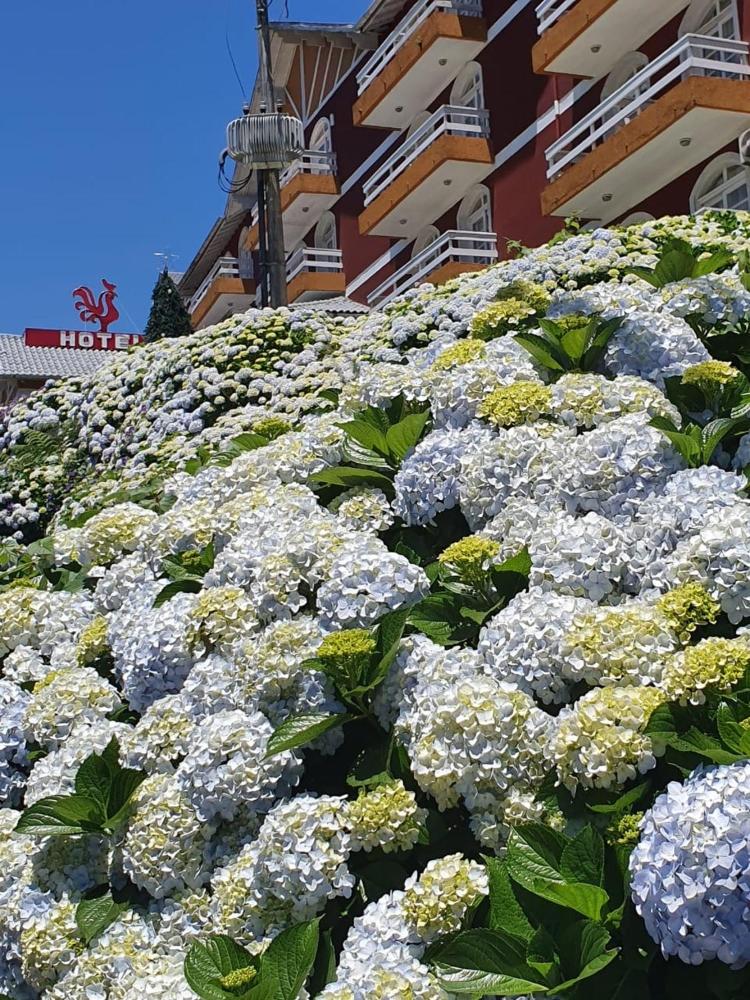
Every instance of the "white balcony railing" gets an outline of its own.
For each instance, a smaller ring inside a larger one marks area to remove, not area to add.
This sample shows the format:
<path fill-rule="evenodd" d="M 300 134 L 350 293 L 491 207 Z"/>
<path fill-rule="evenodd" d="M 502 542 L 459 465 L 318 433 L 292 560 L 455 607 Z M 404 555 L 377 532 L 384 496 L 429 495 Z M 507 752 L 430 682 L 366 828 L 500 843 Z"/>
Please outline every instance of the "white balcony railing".
<path fill-rule="evenodd" d="M 333 175 L 336 171 L 336 160 L 335 153 L 307 150 L 302 153 L 300 157 L 292 162 L 280 175 L 279 182 L 282 187 L 290 182 L 292 178 L 300 174 L 313 175 Z M 255 226 L 258 222 L 258 209 L 257 204 L 252 207 L 252 221 Z"/>
<path fill-rule="evenodd" d="M 536 8 L 536 12 L 538 25 L 537 29 L 540 36 L 565 13 L 573 7 L 579 0 L 543 0 Z"/>
<path fill-rule="evenodd" d="M 464 264 L 488 266 L 497 260 L 497 237 L 495 233 L 488 233 L 468 231 L 448 231 L 438 238 L 394 273 L 368 296 L 368 304 L 373 305 L 384 305 L 403 292 L 426 281 L 440 267 L 448 263 L 455 262 Z"/>
<path fill-rule="evenodd" d="M 287 284 L 291 282 L 299 273 L 324 272 L 339 272 L 343 271 L 342 251 L 338 249 L 325 249 L 303 246 L 298 248 L 287 258 L 286 269 Z"/>
<path fill-rule="evenodd" d="M 459 135 L 467 137 L 489 137 L 489 114 L 487 110 L 456 106 L 444 105 L 439 108 L 413 133 L 383 163 L 363 184 L 364 204 L 368 205 L 417 159 L 417 157 L 442 135 Z"/>
<path fill-rule="evenodd" d="M 631 78 L 546 150 L 548 165 L 547 175 L 550 180 L 592 150 L 612 134 L 632 120 L 678 81 L 693 76 L 716 77 L 745 80 L 749 78 L 748 52 L 750 48 L 746 42 L 696 35 L 685 35 Z"/>
<path fill-rule="evenodd" d="M 228 257 L 220 257 L 212 269 L 189 301 L 189 312 L 193 312 L 208 292 L 211 286 L 217 278 L 221 277 L 240 278 L 240 272 L 238 258 Z"/>
<path fill-rule="evenodd" d="M 482 17 L 482 0 L 419 0 L 387 36 L 360 70 L 356 77 L 359 95 L 363 92 L 373 80 L 388 64 L 415 29 L 435 12 L 447 12 L 461 15 Z"/>

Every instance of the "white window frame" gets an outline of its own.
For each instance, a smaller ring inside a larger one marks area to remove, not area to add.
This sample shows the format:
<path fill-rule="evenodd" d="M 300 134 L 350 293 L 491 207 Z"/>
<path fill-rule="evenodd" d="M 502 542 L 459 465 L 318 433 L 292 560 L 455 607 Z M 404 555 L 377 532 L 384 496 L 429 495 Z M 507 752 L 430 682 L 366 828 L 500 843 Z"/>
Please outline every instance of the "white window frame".
<path fill-rule="evenodd" d="M 331 123 L 329 117 L 322 117 L 316 123 L 312 130 L 309 147 L 311 151 L 325 153 L 331 153 L 333 150 Z"/>
<path fill-rule="evenodd" d="M 332 212 L 326 211 L 321 217 L 316 225 L 314 233 L 314 246 L 319 249 L 338 250 L 336 220 L 335 216 Z M 332 238 L 328 241 L 324 241 L 324 236 L 329 236 Z"/>
<path fill-rule="evenodd" d="M 727 196 L 733 191 L 745 185 L 748 192 L 748 201 L 750 205 L 750 170 L 743 165 L 738 154 L 732 153 L 725 153 L 711 161 L 702 172 L 692 191 L 690 199 L 690 209 L 693 214 L 703 209 L 729 210 L 729 206 L 726 203 Z M 727 177 L 727 171 L 737 167 L 742 168 L 731 177 Z"/>
<path fill-rule="evenodd" d="M 726 7 L 722 10 L 721 5 L 726 0 L 694 0 L 682 20 L 678 33 L 679 37 L 689 34 L 712 35 L 721 38 L 741 39 L 739 15 L 736 0 L 728 0 Z M 717 32 L 718 27 L 731 20 L 732 26 L 731 34 L 727 35 Z"/>
<path fill-rule="evenodd" d="M 483 73 L 481 65 L 474 60 L 466 64 L 455 79 L 450 94 L 450 104 L 454 106 L 469 107 L 479 111 L 485 107 Z"/>
<path fill-rule="evenodd" d="M 469 190 L 459 205 L 457 212 L 457 226 L 460 231 L 492 233 L 492 203 L 490 190 L 486 185 L 478 184 Z M 482 225 L 476 225 L 477 221 L 481 221 Z"/>

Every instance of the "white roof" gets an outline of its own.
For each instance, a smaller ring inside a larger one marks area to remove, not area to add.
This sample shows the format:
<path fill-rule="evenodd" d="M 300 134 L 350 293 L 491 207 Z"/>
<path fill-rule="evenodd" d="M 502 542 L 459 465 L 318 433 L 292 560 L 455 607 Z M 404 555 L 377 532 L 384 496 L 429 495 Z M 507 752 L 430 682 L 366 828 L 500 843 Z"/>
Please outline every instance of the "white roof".
<path fill-rule="evenodd" d="M 83 376 L 93 373 L 107 361 L 112 359 L 114 352 L 103 350 L 91 350 L 68 348 L 26 346 L 23 336 L 10 334 L 0 334 L 0 377 L 53 378 Z"/>

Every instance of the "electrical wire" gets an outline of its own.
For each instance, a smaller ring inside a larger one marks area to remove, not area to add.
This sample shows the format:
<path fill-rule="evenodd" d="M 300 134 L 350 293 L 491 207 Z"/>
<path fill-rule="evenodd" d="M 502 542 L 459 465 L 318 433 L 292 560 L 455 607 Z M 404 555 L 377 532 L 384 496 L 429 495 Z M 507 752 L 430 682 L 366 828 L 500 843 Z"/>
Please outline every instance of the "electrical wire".
<path fill-rule="evenodd" d="M 231 0 L 227 0 L 226 12 L 225 41 L 227 51 L 234 73 L 236 79 L 241 91 L 244 100 L 247 94 L 247 90 L 244 85 L 242 80 L 232 51 L 229 34 L 229 26 L 230 4 Z"/>

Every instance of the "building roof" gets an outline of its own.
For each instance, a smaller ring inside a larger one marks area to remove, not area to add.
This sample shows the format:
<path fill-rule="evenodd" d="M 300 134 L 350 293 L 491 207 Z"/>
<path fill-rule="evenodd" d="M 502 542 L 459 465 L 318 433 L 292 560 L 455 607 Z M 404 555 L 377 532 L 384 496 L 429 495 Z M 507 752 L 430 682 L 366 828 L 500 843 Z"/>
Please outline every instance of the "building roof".
<path fill-rule="evenodd" d="M 186 297 L 195 293 L 216 262 L 218 258 L 222 256 L 228 244 L 242 224 L 248 214 L 245 208 L 228 215 L 223 216 L 217 219 L 186 271 L 182 274 L 178 287 L 181 294 Z"/>
<path fill-rule="evenodd" d="M 356 314 L 367 313 L 370 311 L 368 306 L 343 296 L 302 302 L 293 303 L 291 307 L 296 311 L 305 310 L 309 310 L 321 312 L 345 314 Z"/>
<path fill-rule="evenodd" d="M 72 348 L 42 347 L 30 347 L 25 344 L 23 336 L 8 334 L 0 334 L 0 377 L 15 377 L 45 379 L 50 378 L 84 376 L 93 373 L 107 361 L 112 359 L 113 352 L 101 350 L 83 350 Z"/>

